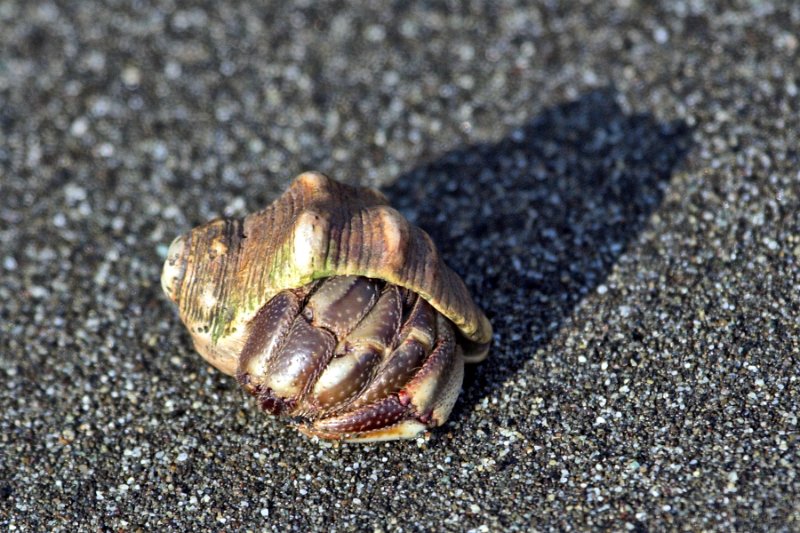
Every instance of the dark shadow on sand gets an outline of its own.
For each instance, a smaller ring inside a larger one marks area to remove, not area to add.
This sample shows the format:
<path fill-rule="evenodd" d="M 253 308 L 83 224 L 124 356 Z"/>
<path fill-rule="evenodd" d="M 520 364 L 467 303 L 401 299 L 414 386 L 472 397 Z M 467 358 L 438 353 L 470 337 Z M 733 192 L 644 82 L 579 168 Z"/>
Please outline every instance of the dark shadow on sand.
<path fill-rule="evenodd" d="M 537 349 L 547 344 L 583 296 L 602 284 L 627 244 L 635 239 L 654 210 L 659 206 L 670 179 L 690 147 L 691 132 L 683 122 L 662 123 L 649 114 L 625 114 L 616 101 L 616 93 L 609 88 L 588 93 L 577 100 L 549 108 L 496 143 L 481 143 L 455 149 L 400 176 L 385 192 L 394 206 L 431 234 L 450 266 L 460 273 L 494 325 L 495 340 L 487 362 L 467 372 L 462 399 L 452 415 L 458 420 L 476 402 L 491 396 L 536 353 Z"/>

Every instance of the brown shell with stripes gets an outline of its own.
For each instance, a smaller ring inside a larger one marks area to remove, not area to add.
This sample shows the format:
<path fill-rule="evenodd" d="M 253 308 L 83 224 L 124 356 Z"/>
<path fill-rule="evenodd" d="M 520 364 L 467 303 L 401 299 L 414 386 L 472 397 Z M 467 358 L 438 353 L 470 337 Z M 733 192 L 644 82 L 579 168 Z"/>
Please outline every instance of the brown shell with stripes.
<path fill-rule="evenodd" d="M 164 292 L 175 303 L 199 353 L 222 372 L 236 376 L 245 388 L 257 397 L 265 410 L 292 418 L 306 434 L 353 441 L 368 441 L 411 437 L 446 420 L 460 388 L 463 363 L 484 360 L 493 334 L 489 321 L 473 301 L 463 281 L 443 261 L 427 233 L 407 221 L 377 190 L 344 185 L 319 173 L 307 172 L 298 176 L 281 196 L 266 208 L 240 219 L 217 218 L 177 238 L 169 248 L 161 279 Z M 422 342 L 424 355 L 401 374 L 391 376 L 394 386 L 384 385 L 378 398 L 367 393 L 382 379 L 386 383 L 391 361 L 399 361 L 401 346 L 424 337 L 431 343 Z M 344 378 L 351 379 L 327 391 L 346 399 L 329 405 L 320 405 L 317 390 Z M 354 312 L 359 320 L 346 323 L 322 323 L 325 312 Z M 362 313 L 354 302 L 354 293 L 374 295 Z M 324 339 L 318 345 L 325 355 L 307 353 L 314 337 Z M 383 334 L 374 333 L 387 321 L 396 323 Z M 337 374 L 327 367 L 347 367 Z"/>

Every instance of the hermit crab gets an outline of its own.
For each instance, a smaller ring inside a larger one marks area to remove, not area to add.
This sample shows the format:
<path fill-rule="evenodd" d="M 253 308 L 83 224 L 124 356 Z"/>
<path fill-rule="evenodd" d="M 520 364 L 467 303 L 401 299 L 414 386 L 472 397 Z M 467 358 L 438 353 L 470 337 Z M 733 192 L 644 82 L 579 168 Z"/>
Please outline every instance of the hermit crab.
<path fill-rule="evenodd" d="M 408 222 L 377 190 L 344 185 L 319 173 L 309 172 L 299 175 L 279 198 L 266 208 L 240 219 L 217 218 L 177 238 L 170 246 L 161 279 L 164 292 L 175 303 L 199 353 L 219 370 L 236 378 L 266 412 L 290 418 L 305 435 L 349 441 L 371 441 L 410 438 L 445 422 L 456 400 L 462 383 L 464 362 L 479 362 L 486 357 L 492 334 L 490 322 L 472 300 L 462 280 L 442 260 L 428 234 Z"/>

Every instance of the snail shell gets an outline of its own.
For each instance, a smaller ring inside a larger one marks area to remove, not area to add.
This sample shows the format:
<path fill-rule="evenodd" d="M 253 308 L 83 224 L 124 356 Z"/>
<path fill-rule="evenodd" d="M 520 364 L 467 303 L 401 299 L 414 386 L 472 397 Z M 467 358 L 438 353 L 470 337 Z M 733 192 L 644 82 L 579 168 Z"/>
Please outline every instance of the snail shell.
<path fill-rule="evenodd" d="M 400 215 L 377 190 L 347 186 L 318 173 L 308 172 L 297 177 L 284 194 L 264 209 L 240 219 L 216 218 L 173 241 L 161 277 L 163 290 L 176 305 L 199 353 L 222 372 L 235 376 L 267 412 L 293 417 L 303 432 L 325 438 L 364 441 L 414 437 L 426 428 L 441 425 L 448 417 L 461 386 L 464 361 L 477 362 L 486 358 L 492 333 L 490 322 L 472 300 L 462 280 L 443 262 L 429 236 Z"/>

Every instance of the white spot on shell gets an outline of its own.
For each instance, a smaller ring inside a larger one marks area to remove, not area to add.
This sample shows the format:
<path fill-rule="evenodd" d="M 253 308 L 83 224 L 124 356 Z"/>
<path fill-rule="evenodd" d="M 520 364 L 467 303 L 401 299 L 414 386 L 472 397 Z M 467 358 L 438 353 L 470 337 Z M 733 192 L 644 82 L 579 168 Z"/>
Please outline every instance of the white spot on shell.
<path fill-rule="evenodd" d="M 214 292 L 214 288 L 212 287 L 204 292 L 202 300 L 202 305 L 206 308 L 211 308 L 215 306 L 217 302 L 217 298 Z"/>
<path fill-rule="evenodd" d="M 324 218 L 311 211 L 304 211 L 297 216 L 297 220 L 295 224 L 293 243 L 293 260 L 296 271 L 301 276 L 310 272 L 313 268 L 315 257 L 315 250 L 321 249 L 324 237 L 327 231 L 324 225 Z"/>
<path fill-rule="evenodd" d="M 172 242 L 167 251 L 167 256 L 162 273 L 161 279 L 162 289 L 171 299 L 175 299 L 175 293 L 177 289 L 175 285 L 180 274 L 182 266 L 180 263 L 185 245 L 185 241 L 183 237 L 178 237 Z"/>

